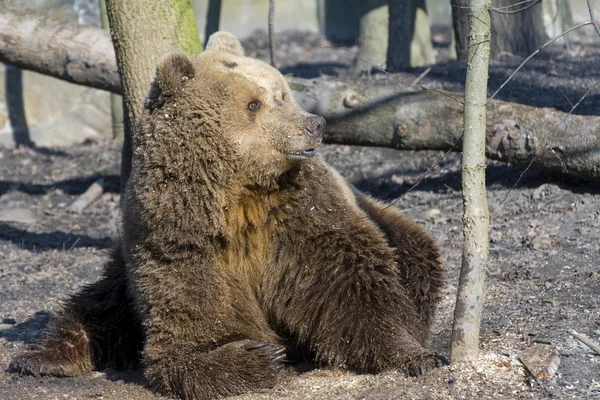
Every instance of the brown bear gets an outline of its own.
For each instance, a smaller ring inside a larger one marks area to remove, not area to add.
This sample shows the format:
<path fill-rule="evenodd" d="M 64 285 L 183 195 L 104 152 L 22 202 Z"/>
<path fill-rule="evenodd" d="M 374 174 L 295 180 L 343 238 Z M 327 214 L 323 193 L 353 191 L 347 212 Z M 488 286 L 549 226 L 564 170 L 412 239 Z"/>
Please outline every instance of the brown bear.
<path fill-rule="evenodd" d="M 272 386 L 286 359 L 301 349 L 317 364 L 369 373 L 398 369 L 414 376 L 440 364 L 441 357 L 423 347 L 443 282 L 438 249 L 430 236 L 394 208 L 367 197 L 350 186 L 314 152 L 322 141 L 325 119 L 305 112 L 297 105 L 284 78 L 277 70 L 258 60 L 245 57 L 240 43 L 231 35 L 221 31 L 210 37 L 206 50 L 192 61 L 179 52 L 166 55 L 160 61 L 134 141 L 133 171 L 123 198 L 122 232 L 101 280 L 84 288 L 67 302 L 47 334 L 36 346 L 12 360 L 11 368 L 22 373 L 73 376 L 101 367 L 128 368 L 140 361 L 150 385 L 162 393 L 186 399 L 204 399 L 228 396 Z"/>

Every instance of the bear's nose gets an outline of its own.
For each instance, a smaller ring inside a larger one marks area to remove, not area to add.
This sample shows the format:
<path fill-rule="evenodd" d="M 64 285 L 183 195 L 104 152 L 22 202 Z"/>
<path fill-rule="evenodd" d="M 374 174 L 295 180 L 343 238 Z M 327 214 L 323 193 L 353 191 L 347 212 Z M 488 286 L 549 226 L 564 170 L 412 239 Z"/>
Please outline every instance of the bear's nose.
<path fill-rule="evenodd" d="M 322 138 L 326 123 L 325 119 L 323 117 L 311 114 L 307 119 L 308 119 L 305 129 L 307 135 L 312 138 Z"/>

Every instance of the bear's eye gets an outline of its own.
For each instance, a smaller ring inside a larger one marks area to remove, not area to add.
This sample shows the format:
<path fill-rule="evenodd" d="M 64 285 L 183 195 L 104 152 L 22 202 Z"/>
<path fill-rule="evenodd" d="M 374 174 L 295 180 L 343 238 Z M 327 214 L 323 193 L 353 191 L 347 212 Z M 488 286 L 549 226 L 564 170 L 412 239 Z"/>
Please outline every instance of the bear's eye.
<path fill-rule="evenodd" d="M 257 111 L 261 106 L 261 102 L 257 100 L 254 100 L 249 103 L 248 104 L 248 109 L 252 111 Z"/>

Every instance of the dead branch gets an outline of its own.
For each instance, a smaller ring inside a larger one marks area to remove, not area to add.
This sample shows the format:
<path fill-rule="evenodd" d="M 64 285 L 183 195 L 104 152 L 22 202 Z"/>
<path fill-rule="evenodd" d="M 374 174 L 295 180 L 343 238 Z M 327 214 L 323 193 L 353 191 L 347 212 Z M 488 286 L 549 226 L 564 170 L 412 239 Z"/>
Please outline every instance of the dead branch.
<path fill-rule="evenodd" d="M 515 7 L 515 4 L 511 5 L 512 6 L 501 7 L 495 8 L 497 7 L 490 7 L 489 10 L 495 12 L 503 14 L 514 14 L 522 12 L 536 5 L 542 1 L 543 0 L 535 0 L 529 4 L 520 8 L 516 10 L 506 10 L 509 8 Z"/>
<path fill-rule="evenodd" d="M 104 190 L 104 182 L 102 178 L 101 178 L 96 181 L 82 194 L 72 203 L 66 209 L 71 212 L 81 214 L 85 208 L 86 208 L 103 194 Z"/>
<path fill-rule="evenodd" d="M 584 344 L 592 350 L 599 355 L 600 355 L 600 346 L 596 344 L 589 338 L 588 337 L 573 330 L 569 330 L 569 334 Z"/>

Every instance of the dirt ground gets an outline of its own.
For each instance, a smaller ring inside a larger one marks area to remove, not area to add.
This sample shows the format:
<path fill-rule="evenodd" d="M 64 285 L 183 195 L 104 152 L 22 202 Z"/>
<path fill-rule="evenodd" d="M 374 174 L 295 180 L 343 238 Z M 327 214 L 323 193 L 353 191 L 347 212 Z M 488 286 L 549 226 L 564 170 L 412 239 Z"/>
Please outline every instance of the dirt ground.
<path fill-rule="evenodd" d="M 420 378 L 405 378 L 400 374 L 360 375 L 302 365 L 286 367 L 277 386 L 270 390 L 238 397 L 247 399 L 600 399 L 600 356 L 568 334 L 572 329 L 600 343 L 600 185 L 530 170 L 518 181 L 523 169 L 490 161 L 487 172 L 491 220 L 491 263 L 481 333 L 481 357 L 475 362 L 443 367 Z M 0 399 L 78 399 L 141 400 L 161 398 L 145 388 L 141 372 L 98 371 L 78 378 L 37 378 L 5 373 L 10 358 L 38 337 L 49 322 L 49 315 L 60 307 L 60 301 L 83 284 L 97 279 L 118 226 L 119 143 L 107 141 L 76 145 L 61 149 L 0 148 Z M 407 191 L 442 155 L 438 152 L 412 152 L 327 144 L 320 154 L 361 190 L 390 201 L 428 229 L 440 244 L 449 282 L 437 315 L 430 346 L 448 357 L 452 316 L 461 257 L 461 216 L 460 155 L 449 154 L 415 189 Z M 600 51 L 591 43 L 573 45 L 569 52 L 558 49 L 541 54 L 500 98 L 567 110 L 599 77 Z M 282 70 L 304 76 L 317 76 L 322 73 L 343 75 L 353 56 L 346 51 L 320 47 L 320 37 L 292 33 L 279 36 L 278 57 Z M 551 379 L 529 380 L 518 356 L 535 346 L 559 349 L 560 365 Z M 434 35 L 441 61 L 421 83 L 433 87 L 460 90 L 464 76 L 464 67 L 443 59 L 448 50 L 442 33 Z M 104 178 L 106 192 L 80 215 L 67 212 L 66 207 L 100 177 Z M 521 61 L 508 57 L 492 63 L 490 89 Z M 588 115 L 598 115 L 600 97 L 593 91 L 575 112 Z M 266 57 L 264 35 L 254 35 L 246 43 L 249 54 Z M 406 74 L 406 80 L 419 76 L 421 68 Z"/>

